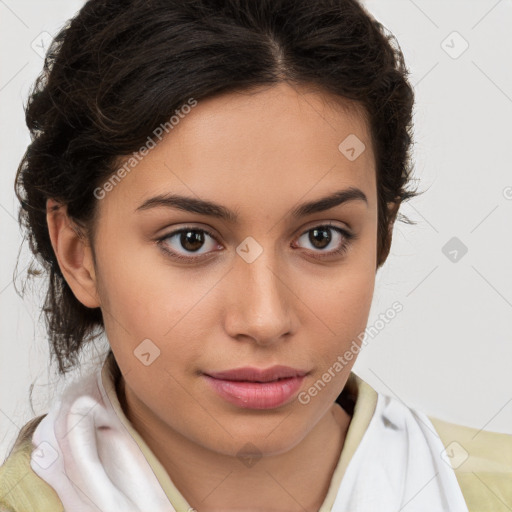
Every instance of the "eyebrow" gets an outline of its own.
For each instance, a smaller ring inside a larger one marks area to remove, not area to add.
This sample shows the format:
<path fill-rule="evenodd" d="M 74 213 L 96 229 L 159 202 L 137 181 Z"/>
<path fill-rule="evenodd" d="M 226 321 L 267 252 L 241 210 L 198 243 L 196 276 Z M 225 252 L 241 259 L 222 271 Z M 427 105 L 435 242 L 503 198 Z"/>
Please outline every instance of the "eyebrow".
<path fill-rule="evenodd" d="M 135 211 L 142 211 L 158 207 L 163 207 L 172 208 L 222 219 L 232 223 L 236 223 L 238 219 L 238 214 L 222 205 L 210 201 L 174 194 L 160 194 L 144 201 Z M 304 203 L 293 209 L 290 214 L 295 218 L 298 218 L 315 213 L 325 211 L 342 204 L 353 201 L 364 201 L 368 206 L 368 201 L 366 195 L 359 189 L 351 186 L 350 188 L 338 191 L 325 197 L 309 202 Z"/>

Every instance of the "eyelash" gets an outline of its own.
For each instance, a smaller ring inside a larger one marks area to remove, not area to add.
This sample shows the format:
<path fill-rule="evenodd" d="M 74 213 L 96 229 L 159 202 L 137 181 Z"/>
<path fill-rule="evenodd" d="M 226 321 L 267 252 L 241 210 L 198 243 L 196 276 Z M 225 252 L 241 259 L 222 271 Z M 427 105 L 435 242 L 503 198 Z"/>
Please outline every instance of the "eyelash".
<path fill-rule="evenodd" d="M 217 239 L 208 229 L 187 226 L 171 232 L 157 239 L 156 241 L 162 251 L 174 259 L 191 263 L 208 257 L 208 255 L 194 256 L 189 257 L 183 256 L 171 250 L 165 245 L 165 241 L 184 232 L 191 231 L 205 233 L 218 243 Z M 344 255 L 348 250 L 352 242 L 356 239 L 356 235 L 345 230 L 337 226 L 327 223 L 314 226 L 301 233 L 299 238 L 305 234 L 315 229 L 324 228 L 329 228 L 341 234 L 344 239 L 339 249 L 337 249 L 318 256 L 313 257 L 317 259 L 322 259 Z"/>

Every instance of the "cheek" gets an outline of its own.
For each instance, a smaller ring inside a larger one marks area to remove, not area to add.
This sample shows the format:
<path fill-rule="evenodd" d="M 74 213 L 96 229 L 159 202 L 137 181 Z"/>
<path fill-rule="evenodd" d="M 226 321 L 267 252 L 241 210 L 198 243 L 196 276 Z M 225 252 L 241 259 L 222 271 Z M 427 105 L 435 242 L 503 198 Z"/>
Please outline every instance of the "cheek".
<path fill-rule="evenodd" d="M 172 321 L 172 316 L 165 317 L 165 313 L 172 311 L 180 304 L 183 297 L 187 292 L 187 288 L 180 278 L 180 274 L 170 272 L 158 248 L 150 243 L 131 239 L 130 234 L 118 235 L 116 242 L 104 243 L 102 247 L 102 252 L 98 254 L 98 267 L 101 284 L 102 304 L 111 310 L 113 314 L 124 318 L 125 322 L 133 325 L 150 326 L 155 326 L 154 321 L 159 318 L 168 322 Z"/>
<path fill-rule="evenodd" d="M 205 319 L 204 308 L 208 301 L 204 300 L 216 280 L 207 279 L 184 269 L 177 270 L 168 265 L 155 247 L 141 247 L 137 250 L 124 251 L 120 244 L 115 247 L 111 247 L 98 256 L 98 278 L 101 284 L 100 291 L 107 335 L 120 364 L 124 361 L 125 368 L 137 362 L 134 357 L 134 352 L 144 340 L 149 339 L 156 347 L 155 352 L 163 356 L 159 361 L 167 360 L 167 366 L 190 365 L 186 361 L 197 360 L 201 353 L 199 341 L 205 339 L 207 332 L 201 332 L 201 322 L 196 322 L 198 315 Z M 168 358 L 167 348 L 172 344 L 173 356 Z"/>
<path fill-rule="evenodd" d="M 306 298 L 306 302 L 318 317 L 324 321 L 338 337 L 348 335 L 356 329 L 365 328 L 373 296 L 375 283 L 375 258 L 368 256 L 368 252 L 359 255 L 355 253 L 351 255 L 351 259 L 347 261 L 338 267 L 332 267 L 327 274 L 312 282 L 303 281 L 302 296 Z"/>
<path fill-rule="evenodd" d="M 322 334 L 324 341 L 322 345 L 325 349 L 325 355 L 331 359 L 333 353 L 341 353 L 355 340 L 359 343 L 358 337 L 366 328 L 372 301 L 374 286 L 372 275 L 352 273 L 348 276 L 333 280 L 326 289 L 316 289 L 314 293 L 309 295 L 308 305 L 314 313 L 315 330 Z M 322 321 L 319 325 L 317 318 Z"/>
<path fill-rule="evenodd" d="M 311 335 L 323 340 L 315 348 L 316 357 L 321 358 L 324 369 L 331 367 L 337 357 L 343 354 L 355 344 L 361 345 L 361 333 L 365 333 L 373 297 L 375 282 L 375 259 L 364 253 L 360 255 L 353 254 L 352 259 L 331 272 L 328 279 L 317 279 L 314 283 L 302 280 L 303 286 L 301 293 L 303 297 L 308 297 L 305 301 L 312 313 L 310 327 L 311 331 L 317 333 Z M 355 356 L 342 372 L 345 376 L 355 362 Z M 336 379 L 342 379 L 342 375 L 338 375 Z"/>

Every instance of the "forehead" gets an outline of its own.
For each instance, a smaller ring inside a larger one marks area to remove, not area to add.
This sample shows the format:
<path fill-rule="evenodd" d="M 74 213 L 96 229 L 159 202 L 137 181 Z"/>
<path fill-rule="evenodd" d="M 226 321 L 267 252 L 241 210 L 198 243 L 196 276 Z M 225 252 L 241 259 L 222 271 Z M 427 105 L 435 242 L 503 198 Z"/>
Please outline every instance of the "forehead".
<path fill-rule="evenodd" d="M 118 165 L 130 170 L 107 196 L 110 203 L 122 196 L 124 205 L 134 208 L 150 196 L 172 191 L 233 205 L 249 205 L 263 210 L 278 202 L 294 203 L 302 198 L 311 199 L 340 188 L 354 186 L 363 189 L 370 203 L 375 201 L 375 171 L 373 150 L 367 125 L 362 110 L 353 104 L 325 93 L 302 87 L 281 84 L 242 92 L 231 92 L 200 101 L 178 117 L 169 133 L 151 149 L 132 167 L 126 165 L 128 158 L 120 158 Z"/>

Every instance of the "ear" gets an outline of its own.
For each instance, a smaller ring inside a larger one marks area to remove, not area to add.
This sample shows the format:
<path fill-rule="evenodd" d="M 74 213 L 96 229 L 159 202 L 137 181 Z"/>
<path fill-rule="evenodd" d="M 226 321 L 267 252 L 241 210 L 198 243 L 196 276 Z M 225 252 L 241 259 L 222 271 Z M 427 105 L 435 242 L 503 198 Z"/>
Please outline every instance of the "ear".
<path fill-rule="evenodd" d="M 97 288 L 92 251 L 87 238 L 76 224 L 68 217 L 66 205 L 61 204 L 52 199 L 48 199 L 46 205 L 46 215 L 50 238 L 61 272 L 77 299 L 85 306 L 91 308 L 99 307 L 100 303 Z"/>
<path fill-rule="evenodd" d="M 391 202 L 387 203 L 388 211 L 388 234 L 387 239 L 383 246 L 381 250 L 377 264 L 377 268 L 381 267 L 386 261 L 390 251 L 391 246 L 393 229 L 396 218 L 401 201 L 397 200 L 396 202 Z"/>

